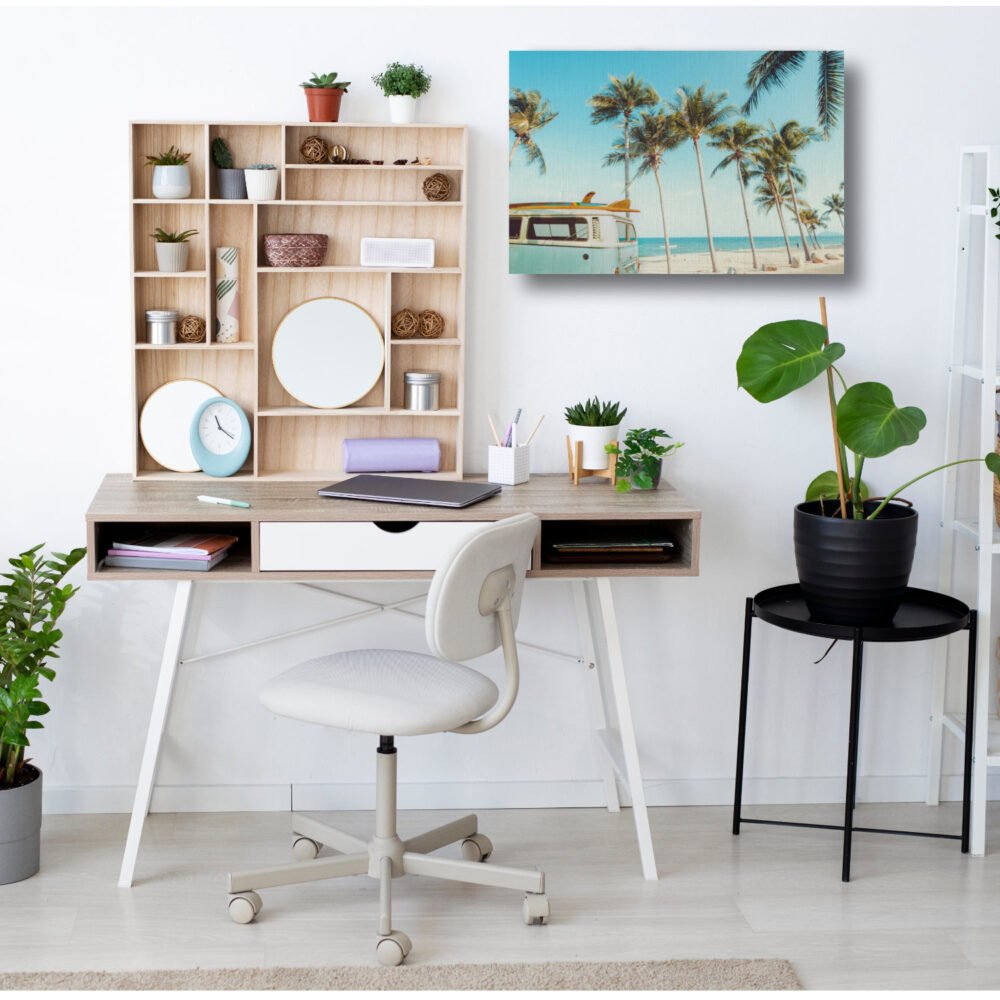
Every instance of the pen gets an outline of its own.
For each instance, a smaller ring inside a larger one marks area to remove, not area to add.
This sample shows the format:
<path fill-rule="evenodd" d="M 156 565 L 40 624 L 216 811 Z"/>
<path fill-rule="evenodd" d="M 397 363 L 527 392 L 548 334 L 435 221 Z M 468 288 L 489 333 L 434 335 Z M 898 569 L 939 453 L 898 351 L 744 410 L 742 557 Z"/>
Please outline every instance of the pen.
<path fill-rule="evenodd" d="M 515 413 L 513 419 L 508 427 L 504 440 L 504 447 L 512 447 L 513 436 L 515 432 L 515 427 L 518 422 L 522 412 L 521 408 L 518 408 Z"/>
<path fill-rule="evenodd" d="M 242 501 L 203 495 L 198 495 L 197 500 L 201 502 L 240 508 L 250 508 L 252 504 Z"/>

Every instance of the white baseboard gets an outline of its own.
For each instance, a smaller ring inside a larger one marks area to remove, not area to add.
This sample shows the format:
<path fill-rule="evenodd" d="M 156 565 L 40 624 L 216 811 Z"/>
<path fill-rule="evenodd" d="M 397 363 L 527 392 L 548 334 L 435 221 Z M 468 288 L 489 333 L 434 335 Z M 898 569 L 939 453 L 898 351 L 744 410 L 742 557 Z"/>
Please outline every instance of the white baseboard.
<path fill-rule="evenodd" d="M 272 785 L 160 786 L 154 792 L 151 812 L 174 812 L 285 811 L 366 810 L 374 808 L 374 785 L 367 783 Z M 604 805 L 603 784 L 598 781 L 558 781 L 550 782 L 467 782 L 401 783 L 397 801 L 401 809 L 550 808 L 599 807 Z M 833 776 L 825 778 L 747 778 L 743 799 L 746 805 L 828 803 L 843 801 L 844 778 Z M 73 814 L 131 812 L 134 788 L 127 786 L 45 787 L 43 804 L 44 812 Z M 649 806 L 731 805 L 734 785 L 731 779 L 671 779 L 644 783 Z M 859 778 L 858 795 L 859 802 L 923 802 L 926 792 L 926 779 L 921 776 L 876 776 Z M 941 801 L 958 801 L 961 797 L 961 777 L 953 774 L 942 779 Z M 1000 798 L 1000 773 L 988 776 L 989 798 Z"/>

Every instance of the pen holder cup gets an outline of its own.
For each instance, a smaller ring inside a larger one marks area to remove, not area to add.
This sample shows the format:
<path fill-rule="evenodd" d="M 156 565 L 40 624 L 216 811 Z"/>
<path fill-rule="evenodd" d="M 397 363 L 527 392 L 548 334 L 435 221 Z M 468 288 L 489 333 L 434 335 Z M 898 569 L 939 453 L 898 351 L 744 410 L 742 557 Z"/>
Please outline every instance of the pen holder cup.
<path fill-rule="evenodd" d="M 488 446 L 488 469 L 487 480 L 492 483 L 507 485 L 517 485 L 529 481 L 530 453 L 530 446 L 523 445 L 515 447 L 508 447 Z"/>

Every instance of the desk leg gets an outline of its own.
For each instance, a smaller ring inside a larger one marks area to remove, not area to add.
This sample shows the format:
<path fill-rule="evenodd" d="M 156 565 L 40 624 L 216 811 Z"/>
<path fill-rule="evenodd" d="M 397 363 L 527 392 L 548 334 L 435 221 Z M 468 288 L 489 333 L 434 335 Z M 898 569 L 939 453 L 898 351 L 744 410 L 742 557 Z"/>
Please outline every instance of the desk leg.
<path fill-rule="evenodd" d="M 598 669 L 604 661 L 610 679 L 621 746 L 622 762 L 633 812 L 644 879 L 657 880 L 657 874 L 654 853 L 625 674 L 625 667 L 615 613 L 610 578 L 599 578 L 585 581 L 588 609 L 592 628 L 594 629 Z"/>
<path fill-rule="evenodd" d="M 603 741 L 608 736 L 608 722 L 605 707 L 607 700 L 603 687 L 604 682 L 599 665 L 588 608 L 584 581 L 572 581 L 579 636 L 583 649 L 583 657 L 586 661 L 591 678 L 589 686 L 590 690 L 591 713 L 596 736 L 600 744 L 598 749 L 607 809 L 612 812 L 620 812 L 620 802 L 614 764 Z"/>
<path fill-rule="evenodd" d="M 733 823 L 732 831 L 734 835 L 740 835 L 742 797 L 744 776 L 744 765 L 748 700 L 749 676 L 751 652 L 752 624 L 754 615 L 752 598 L 747 597 L 745 607 L 745 615 L 738 730 L 738 739 L 734 796 Z"/>
<path fill-rule="evenodd" d="M 158 765 L 162 739 L 166 723 L 189 614 L 193 590 L 193 581 L 180 581 L 176 585 L 172 611 L 168 626 L 157 684 L 137 784 L 128 834 L 118 884 L 120 888 L 131 888 L 145 819 L 149 809 Z"/>
<path fill-rule="evenodd" d="M 850 882 L 853 818 L 856 799 L 857 771 L 860 718 L 860 706 L 862 682 L 863 648 L 862 634 L 860 629 L 855 629 L 853 640 L 852 677 L 850 703 L 850 723 L 845 803 L 844 836 L 842 866 L 842 882 Z"/>

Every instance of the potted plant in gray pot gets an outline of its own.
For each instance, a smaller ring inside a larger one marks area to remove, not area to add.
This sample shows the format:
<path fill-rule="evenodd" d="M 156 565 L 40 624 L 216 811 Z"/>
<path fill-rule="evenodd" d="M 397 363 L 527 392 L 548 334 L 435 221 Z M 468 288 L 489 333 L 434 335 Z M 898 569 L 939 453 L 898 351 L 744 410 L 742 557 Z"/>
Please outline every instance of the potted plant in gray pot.
<path fill-rule="evenodd" d="M 212 143 L 212 158 L 216 171 L 217 188 L 219 198 L 227 200 L 238 200 L 247 198 L 247 192 L 243 168 L 235 168 L 232 153 L 225 139 L 221 137 L 215 137 Z"/>
<path fill-rule="evenodd" d="M 48 662 L 57 658 L 56 650 L 62 635 L 56 624 L 77 588 L 71 585 L 60 586 L 64 577 L 86 554 L 83 548 L 45 558 L 41 544 L 9 560 L 13 572 L 2 574 L 7 583 L 0 587 L 0 885 L 27 879 L 38 871 L 42 796 L 42 772 L 25 757 L 29 730 L 43 728 L 37 717 L 47 714 L 49 707 L 41 700 L 40 680 L 52 680 L 56 674 Z"/>
<path fill-rule="evenodd" d="M 870 625 L 890 623 L 907 587 L 915 549 L 918 514 L 912 506 L 893 503 L 910 485 L 951 465 L 984 462 L 991 473 L 1000 474 L 1000 455 L 963 459 L 922 472 L 877 499 L 870 499 L 862 475 L 866 462 L 916 442 L 927 418 L 917 406 L 898 407 L 888 386 L 877 382 L 862 382 L 849 386 L 835 363 L 846 354 L 843 344 L 829 342 L 826 326 L 806 320 L 788 320 L 762 326 L 745 341 L 736 365 L 739 386 L 760 402 L 770 403 L 806 386 L 820 375 L 827 375 L 822 407 L 831 414 L 836 468 L 814 476 L 794 514 L 794 543 L 799 582 L 812 617 L 833 624 Z"/>
<path fill-rule="evenodd" d="M 673 442 L 670 435 L 662 429 L 633 428 L 626 433 L 623 445 L 609 444 L 605 446 L 606 452 L 617 456 L 616 465 L 616 488 L 618 492 L 627 492 L 633 488 L 640 490 L 656 489 L 661 479 L 663 458 L 683 446 L 683 442 Z M 660 444 L 663 439 L 671 440 L 671 444 Z"/>

